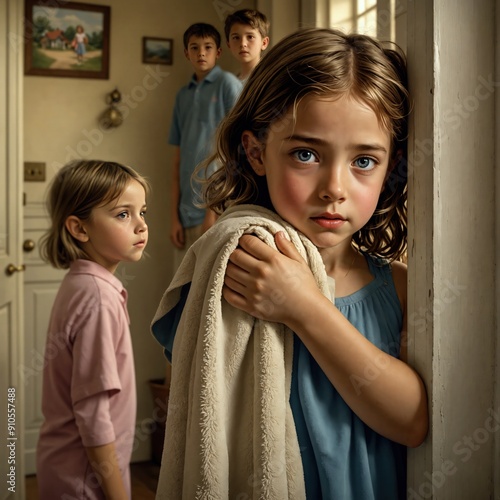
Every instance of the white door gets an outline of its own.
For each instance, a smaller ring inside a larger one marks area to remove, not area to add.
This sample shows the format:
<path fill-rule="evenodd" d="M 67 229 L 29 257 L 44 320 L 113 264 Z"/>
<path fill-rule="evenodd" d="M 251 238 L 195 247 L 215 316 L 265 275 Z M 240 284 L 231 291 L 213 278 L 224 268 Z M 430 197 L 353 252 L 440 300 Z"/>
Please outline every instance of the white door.
<path fill-rule="evenodd" d="M 2 449 L 0 464 L 0 476 L 2 480 L 0 491 L 0 498 L 24 498 L 23 421 L 23 401 L 24 393 L 19 369 L 22 365 L 23 337 L 22 321 L 23 267 L 21 243 L 22 229 L 22 172 L 23 168 L 21 151 L 22 83 L 22 39 L 19 35 L 22 31 L 22 3 L 15 0 L 0 1 L 0 204 L 0 398 L 0 441 Z"/>
<path fill-rule="evenodd" d="M 25 409 L 24 428 L 25 474 L 36 474 L 36 447 L 38 439 L 40 426 L 43 420 L 41 409 L 42 381 L 46 335 L 51 309 L 61 281 L 67 271 L 61 270 L 56 270 L 40 259 L 39 248 L 40 239 L 48 227 L 48 220 L 44 207 L 43 200 L 32 200 L 28 198 L 25 203 L 23 222 L 24 227 L 23 240 L 24 261 L 26 268 L 24 275 L 24 350 L 23 377 Z"/>

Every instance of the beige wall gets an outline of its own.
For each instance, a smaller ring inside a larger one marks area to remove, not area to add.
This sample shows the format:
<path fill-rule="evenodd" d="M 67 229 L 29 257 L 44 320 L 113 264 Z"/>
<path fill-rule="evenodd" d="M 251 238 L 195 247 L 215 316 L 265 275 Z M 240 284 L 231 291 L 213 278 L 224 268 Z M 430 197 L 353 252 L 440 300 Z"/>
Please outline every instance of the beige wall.
<path fill-rule="evenodd" d="M 270 41 L 271 45 L 275 44 L 286 35 L 300 27 L 300 0 L 256 0 L 255 8 L 266 14 L 271 23 L 270 32 Z"/>
<path fill-rule="evenodd" d="M 170 160 L 172 151 L 167 142 L 174 97 L 178 89 L 187 82 L 191 74 L 191 67 L 183 55 L 182 36 L 185 29 L 193 22 L 208 22 L 217 27 L 223 37 L 223 21 L 225 16 L 236 8 L 253 7 L 253 2 L 222 0 L 211 2 L 197 2 L 196 9 L 187 1 L 142 0 L 139 8 L 136 0 L 94 0 L 86 3 L 111 5 L 110 72 L 109 80 L 24 76 L 24 161 L 46 162 L 48 178 L 46 183 L 24 183 L 24 189 L 29 205 L 36 205 L 42 202 L 47 183 L 61 165 L 76 157 L 107 159 L 129 164 L 149 178 L 153 186 L 153 195 L 149 201 L 148 216 L 150 239 L 147 251 L 149 256 L 140 263 L 124 265 L 118 269 L 117 274 L 129 291 L 129 308 L 136 365 L 138 400 L 138 424 L 146 423 L 152 412 L 152 401 L 147 383 L 148 379 L 164 377 L 165 366 L 161 349 L 151 336 L 149 326 L 161 296 L 171 278 L 171 248 L 168 237 L 169 227 L 168 194 L 170 182 Z M 174 38 L 173 66 L 150 66 L 142 64 L 142 36 Z M 124 123 L 118 128 L 104 133 L 96 119 L 106 109 L 105 96 L 117 86 L 123 96 Z M 225 45 L 220 62 L 222 68 L 233 71 L 237 68 Z M 141 443 L 141 450 L 135 459 L 148 459 L 148 443 Z"/>
<path fill-rule="evenodd" d="M 496 118 L 495 129 L 496 137 L 495 160 L 496 172 L 495 193 L 496 235 L 495 241 L 496 247 L 496 253 L 495 257 L 496 269 L 495 277 L 496 281 L 496 362 L 495 378 L 496 384 L 495 402 L 494 407 L 500 410 L 500 198 L 498 194 L 500 190 L 500 126 L 498 122 L 500 115 L 500 98 L 495 98 L 495 110 Z M 496 444 L 494 454 L 495 458 L 494 463 L 494 471 L 496 471 L 494 484 L 495 500 L 500 500 L 500 431 L 495 434 L 495 442 Z M 495 48 L 495 81 L 500 82 L 500 38 L 497 33 Z M 500 0 L 496 0 L 495 5 L 495 19 L 497 30 L 500 25 Z"/>

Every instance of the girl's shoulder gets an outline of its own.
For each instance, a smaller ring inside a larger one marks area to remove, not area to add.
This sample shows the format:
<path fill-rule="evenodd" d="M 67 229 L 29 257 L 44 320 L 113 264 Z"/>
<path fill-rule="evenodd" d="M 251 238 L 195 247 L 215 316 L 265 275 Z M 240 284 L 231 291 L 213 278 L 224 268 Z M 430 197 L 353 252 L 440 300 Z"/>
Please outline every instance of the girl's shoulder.
<path fill-rule="evenodd" d="M 407 265 L 400 261 L 394 261 L 391 265 L 392 274 L 394 285 L 400 301 L 403 307 L 403 310 L 406 310 L 407 296 Z"/>
<path fill-rule="evenodd" d="M 404 263 L 400 261 L 394 261 L 390 264 L 393 277 L 393 279 L 395 283 L 403 281 L 405 286 L 406 286 L 407 273 L 407 265 Z"/>
<path fill-rule="evenodd" d="M 384 275 L 391 278 L 403 310 L 406 310 L 407 294 L 407 265 L 400 261 L 396 261 L 390 262 L 385 259 L 372 256 L 366 254 L 367 260 L 370 270 L 375 276 L 379 276 L 385 279 Z"/>
<path fill-rule="evenodd" d="M 403 280 L 406 282 L 407 268 L 406 264 L 398 260 L 390 262 L 386 259 L 369 255 L 370 254 L 364 254 L 369 266 L 370 270 L 376 272 L 376 274 L 381 273 L 391 273 L 395 282 Z"/>

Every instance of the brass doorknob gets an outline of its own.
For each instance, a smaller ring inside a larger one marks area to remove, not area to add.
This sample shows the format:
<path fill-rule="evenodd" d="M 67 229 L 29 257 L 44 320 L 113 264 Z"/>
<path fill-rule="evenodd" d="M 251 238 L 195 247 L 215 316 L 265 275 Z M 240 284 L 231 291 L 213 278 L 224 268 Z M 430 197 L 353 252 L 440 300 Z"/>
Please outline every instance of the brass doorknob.
<path fill-rule="evenodd" d="M 25 252 L 29 252 L 33 251 L 35 247 L 35 243 L 33 240 L 29 239 L 28 239 L 24 241 L 23 245 L 23 249 Z"/>
<path fill-rule="evenodd" d="M 6 267 L 5 271 L 8 276 L 10 276 L 17 272 L 21 272 L 25 270 L 26 268 L 26 266 L 24 264 L 19 266 L 15 266 L 14 264 L 10 264 Z"/>

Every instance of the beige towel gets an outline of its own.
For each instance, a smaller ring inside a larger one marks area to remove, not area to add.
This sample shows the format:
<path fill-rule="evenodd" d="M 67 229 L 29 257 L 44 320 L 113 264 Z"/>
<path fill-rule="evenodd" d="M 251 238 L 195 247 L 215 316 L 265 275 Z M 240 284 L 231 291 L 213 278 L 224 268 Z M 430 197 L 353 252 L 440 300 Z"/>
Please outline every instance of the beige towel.
<path fill-rule="evenodd" d="M 289 402 L 293 349 L 293 334 L 285 325 L 259 320 L 229 305 L 222 297 L 222 287 L 229 256 L 237 246 L 240 236 L 246 233 L 255 234 L 275 249 L 274 233 L 284 231 L 310 266 L 323 293 L 330 298 L 325 270 L 320 254 L 311 242 L 273 212 L 251 205 L 230 208 L 210 230 L 191 247 L 162 299 L 154 319 L 153 325 L 178 303 L 182 286 L 191 282 L 190 292 L 181 317 L 173 346 L 172 377 L 162 464 L 156 498 L 177 500 L 206 499 L 251 499 L 300 500 L 305 498 L 302 464 L 293 418 Z M 290 276 L 290 286 L 301 286 Z"/>

